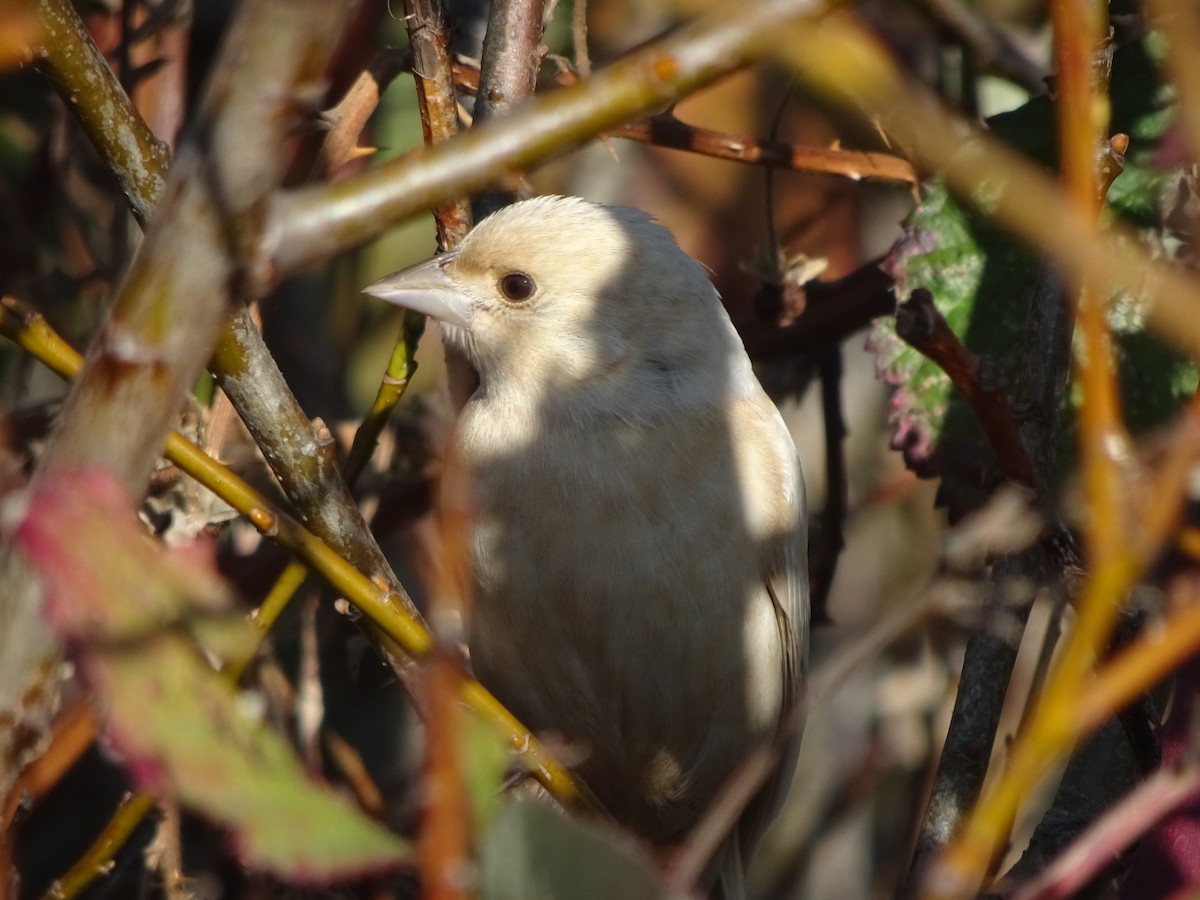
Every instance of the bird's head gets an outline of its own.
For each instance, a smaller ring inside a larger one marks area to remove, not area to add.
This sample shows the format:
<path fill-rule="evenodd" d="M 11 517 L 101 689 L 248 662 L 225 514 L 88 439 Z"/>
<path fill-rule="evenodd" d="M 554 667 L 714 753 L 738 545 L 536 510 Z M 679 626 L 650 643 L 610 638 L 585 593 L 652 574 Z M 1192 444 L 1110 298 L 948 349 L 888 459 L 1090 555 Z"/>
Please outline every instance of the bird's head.
<path fill-rule="evenodd" d="M 544 404 L 552 396 L 604 410 L 619 408 L 637 395 L 640 405 L 686 401 L 689 394 L 714 400 L 713 388 L 728 387 L 729 366 L 745 358 L 738 339 L 703 268 L 680 249 L 669 232 L 635 209 L 603 206 L 576 198 L 547 196 L 516 203 L 483 220 L 455 250 L 382 279 L 364 289 L 366 293 L 431 316 L 441 324 L 445 336 L 465 349 L 488 392 L 513 392 Z"/>

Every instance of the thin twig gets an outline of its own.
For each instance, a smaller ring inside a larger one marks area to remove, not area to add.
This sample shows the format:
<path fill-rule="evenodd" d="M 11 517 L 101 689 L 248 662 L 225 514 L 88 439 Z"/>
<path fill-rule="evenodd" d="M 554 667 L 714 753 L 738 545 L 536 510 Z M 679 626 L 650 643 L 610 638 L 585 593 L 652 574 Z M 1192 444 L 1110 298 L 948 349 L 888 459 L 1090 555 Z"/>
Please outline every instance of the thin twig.
<path fill-rule="evenodd" d="M 319 164 L 325 178 L 333 178 L 340 168 L 357 157 L 372 151 L 358 147 L 358 140 L 370 116 L 377 106 L 380 96 L 396 75 L 410 67 L 405 53 L 394 50 L 384 50 L 378 54 L 367 69 L 361 73 L 340 101 L 320 116 L 329 129 L 319 151 Z"/>
<path fill-rule="evenodd" d="M 999 374 L 994 365 L 971 351 L 960 341 L 936 307 L 932 294 L 926 289 L 917 289 L 896 312 L 896 332 L 900 337 L 938 365 L 968 402 L 996 454 L 997 464 L 1006 477 L 1019 484 L 1037 489 L 1040 479 L 1034 468 L 1015 420 Z"/>
<path fill-rule="evenodd" d="M 606 136 L 623 138 L 660 147 L 685 151 L 716 158 L 801 172 L 839 176 L 853 180 L 910 185 L 916 185 L 919 179 L 911 163 L 892 154 L 793 145 L 783 141 L 728 134 L 684 123 L 670 114 L 662 114 L 640 122 L 631 123 L 606 132 Z"/>
<path fill-rule="evenodd" d="M 480 68 L 480 89 L 477 93 L 473 114 L 473 128 L 508 114 L 518 105 L 533 94 L 541 61 L 541 39 L 545 0 L 492 0 L 489 9 L 488 26 L 484 40 Z M 483 192 L 474 199 L 473 212 L 477 220 L 514 201 L 517 197 L 512 191 L 491 189 Z"/>
<path fill-rule="evenodd" d="M 591 73 L 591 63 L 588 44 L 587 6 L 586 0 L 575 0 L 572 6 L 572 38 L 575 70 L 581 78 L 588 78 Z"/>
<path fill-rule="evenodd" d="M 413 53 L 413 72 L 426 146 L 443 143 L 461 132 L 450 49 L 451 41 L 450 28 L 438 3 L 433 0 L 405 0 L 410 43 Z M 452 250 L 465 238 L 473 223 L 471 206 L 464 195 L 438 203 L 432 208 L 441 250 Z M 446 341 L 443 345 L 448 387 L 455 409 L 462 409 L 478 384 L 478 378 L 464 350 Z M 402 339 L 411 339 L 413 347 L 424 326 L 424 317 L 407 310 L 403 316 Z M 408 380 L 412 370 L 402 372 L 389 366 L 387 378 Z M 382 384 L 374 412 L 385 393 Z"/>
<path fill-rule="evenodd" d="M 840 344 L 834 344 L 822 357 L 819 364 L 824 431 L 826 482 L 826 501 L 821 516 L 821 541 L 810 567 L 811 599 L 811 619 L 814 624 L 829 623 L 827 603 L 839 559 L 845 543 L 843 531 L 848 503 L 848 480 L 845 456 L 846 429 L 842 409 L 842 352 Z"/>

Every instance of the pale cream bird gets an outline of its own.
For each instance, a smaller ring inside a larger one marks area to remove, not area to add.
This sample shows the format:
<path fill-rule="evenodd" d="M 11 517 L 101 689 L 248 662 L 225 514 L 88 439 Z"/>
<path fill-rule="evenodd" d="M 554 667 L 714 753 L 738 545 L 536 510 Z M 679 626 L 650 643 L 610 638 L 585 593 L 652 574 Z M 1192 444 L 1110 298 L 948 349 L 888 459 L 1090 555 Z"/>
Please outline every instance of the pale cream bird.
<path fill-rule="evenodd" d="M 479 372 L 480 384 L 460 416 L 451 451 L 470 479 L 475 517 L 470 543 L 473 598 L 469 631 L 471 660 L 478 679 L 530 727 L 581 747 L 580 775 L 616 819 L 660 846 L 681 841 L 752 748 L 777 740 L 804 685 L 808 615 L 804 486 L 794 445 L 775 406 L 759 386 L 739 337 L 702 267 L 644 212 L 561 197 L 543 197 L 510 205 L 480 223 L 457 249 L 376 282 L 365 292 L 436 318 L 447 340 L 462 346 Z M 786 762 L 741 822 L 717 866 L 723 896 L 740 895 L 740 866 L 788 788 L 797 738 L 793 730 Z"/>

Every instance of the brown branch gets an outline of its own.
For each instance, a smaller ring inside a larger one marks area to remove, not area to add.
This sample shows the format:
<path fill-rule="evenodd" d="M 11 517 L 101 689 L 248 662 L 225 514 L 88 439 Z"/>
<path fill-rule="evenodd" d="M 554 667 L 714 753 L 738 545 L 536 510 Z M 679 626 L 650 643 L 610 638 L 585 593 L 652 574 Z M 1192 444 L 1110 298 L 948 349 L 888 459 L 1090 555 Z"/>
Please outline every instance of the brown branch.
<path fill-rule="evenodd" d="M 716 158 L 801 172 L 839 176 L 855 180 L 916 185 L 919 179 L 915 169 L 907 160 L 891 154 L 800 146 L 777 140 L 768 140 L 729 134 L 687 124 L 668 113 L 621 126 L 606 133 L 609 137 L 619 137 L 655 146 L 685 151 Z"/>
<path fill-rule="evenodd" d="M 521 102 L 533 95 L 541 59 L 541 39 L 545 0 L 492 0 L 489 11 L 488 27 L 483 44 L 479 81 L 480 89 L 476 95 L 473 125 L 479 125 L 508 114 Z M 488 190 L 480 194 L 474 201 L 474 212 L 477 220 L 514 201 L 517 194 L 508 190 Z"/>
<path fill-rule="evenodd" d="M 996 74 L 1024 88 L 1033 96 L 1046 93 L 1048 72 L 1030 57 L 999 28 L 976 13 L 973 8 L 955 0 L 916 0 L 916 5 L 920 6 L 930 18 L 952 35 L 960 43 L 970 51 L 972 64 L 977 70 Z"/>
<path fill-rule="evenodd" d="M 836 281 L 811 281 L 799 286 L 764 285 L 761 296 L 750 306 L 769 305 L 773 307 L 784 304 L 789 308 L 801 307 L 802 311 L 790 325 L 781 327 L 773 322 L 748 318 L 740 319 L 735 323 L 752 359 L 762 361 L 792 358 L 805 354 L 814 354 L 833 344 L 839 343 L 867 326 L 873 319 L 894 313 L 896 304 L 891 277 L 881 270 L 877 259 Z M 787 291 L 794 291 L 796 296 L 782 296 Z"/>
<path fill-rule="evenodd" d="M 896 331 L 900 337 L 940 367 L 969 404 L 996 455 L 998 465 L 1006 477 L 1019 484 L 1036 489 L 1040 483 L 1014 417 L 996 365 L 971 351 L 960 341 L 936 307 L 931 292 L 918 288 L 896 312 Z"/>
<path fill-rule="evenodd" d="M 384 50 L 377 55 L 367 70 L 361 73 L 340 101 L 320 116 L 329 129 L 319 151 L 319 164 L 326 178 L 333 178 L 341 167 L 361 155 L 371 151 L 358 148 L 358 140 L 369 118 L 377 106 L 381 94 L 396 75 L 410 67 L 406 54 L 395 50 Z"/>
<path fill-rule="evenodd" d="M 348 3 L 266 1 L 242 6 L 215 69 L 193 139 L 183 145 L 163 188 L 164 151 L 131 107 L 70 5 L 46 0 L 42 6 L 49 40 L 41 62 L 62 91 L 79 86 L 77 113 L 116 173 L 135 211 L 158 213 L 92 346 L 81 377 L 70 390 L 35 477 L 47 480 L 64 468 L 99 464 L 115 472 L 132 497 L 142 496 L 166 434 L 187 392 L 202 371 L 222 321 L 252 277 L 266 200 L 283 175 L 281 155 L 301 97 L 311 94 L 330 54 Z M 0 572 L 0 685 L 0 705 L 12 726 L 0 730 L 0 788 L 4 787 L 47 724 L 37 713 L 53 707 L 55 646 L 40 617 L 30 576 L 10 557 Z"/>
<path fill-rule="evenodd" d="M 588 44 L 587 5 L 586 0 L 576 0 L 572 5 L 572 19 L 571 28 L 575 71 L 583 78 L 589 77 L 592 68 Z"/>
<path fill-rule="evenodd" d="M 449 27 L 436 0 L 406 0 L 405 8 L 413 57 L 413 71 L 426 146 L 442 143 L 460 132 L 451 55 Z M 472 222 L 469 204 L 460 198 L 435 205 L 433 210 L 441 249 L 448 250 L 456 247 L 471 229 Z"/>
<path fill-rule="evenodd" d="M 800 146 L 777 140 L 730 134 L 688 124 L 668 112 L 635 122 L 622 124 L 603 133 L 603 137 L 614 137 L 715 158 L 809 173 L 834 175 L 856 180 L 917 185 L 920 179 L 910 162 L 893 154 Z M 470 93 L 477 93 L 479 84 L 479 70 L 466 62 L 459 61 L 454 64 L 454 80 L 459 87 Z M 558 74 L 558 82 L 565 85 L 580 83 L 580 79 L 569 71 Z"/>
<path fill-rule="evenodd" d="M 450 49 L 451 40 L 449 27 L 436 0 L 405 0 L 410 43 L 413 50 L 413 71 L 426 146 L 442 143 L 459 133 L 460 125 Z M 437 203 L 433 209 L 439 245 L 444 250 L 454 249 L 465 237 L 473 225 L 472 207 L 464 196 Z M 478 385 L 478 377 L 464 351 L 455 345 L 443 343 L 448 389 L 454 408 L 462 410 Z M 423 319 L 411 311 L 404 313 L 407 331 L 424 325 Z"/>

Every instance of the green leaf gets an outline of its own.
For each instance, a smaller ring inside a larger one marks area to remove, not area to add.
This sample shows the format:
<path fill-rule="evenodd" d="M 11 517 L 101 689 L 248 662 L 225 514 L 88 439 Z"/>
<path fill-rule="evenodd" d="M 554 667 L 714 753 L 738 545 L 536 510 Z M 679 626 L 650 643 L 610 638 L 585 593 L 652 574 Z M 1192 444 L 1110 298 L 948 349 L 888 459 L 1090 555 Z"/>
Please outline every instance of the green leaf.
<path fill-rule="evenodd" d="M 246 865 L 303 883 L 325 883 L 397 868 L 410 857 L 406 843 L 362 815 L 324 785 L 310 781 L 288 743 L 260 722 L 255 696 L 237 691 L 206 660 L 216 646 L 231 656 L 249 652 L 256 640 L 251 626 L 233 609 L 230 594 L 213 570 L 207 554 L 167 552 L 148 539 L 114 477 L 100 469 L 65 473 L 32 491 L 27 513 L 14 532 L 15 543 L 41 578 L 47 615 L 103 707 L 108 741 L 137 781 L 147 789 L 175 794 L 183 803 L 227 828 L 237 855 Z M 197 646 L 196 634 L 202 629 L 205 645 Z"/>
<path fill-rule="evenodd" d="M 952 196 L 943 183 L 935 180 L 924 187 L 920 203 L 906 220 L 902 239 L 893 247 L 886 263 L 902 298 L 918 287 L 929 288 L 940 311 L 967 347 L 997 363 L 1011 385 L 1019 383 L 1023 373 L 1029 303 L 1042 267 L 1038 256 Z M 987 491 L 996 468 L 988 464 L 993 457 L 968 408 L 940 369 L 897 337 L 892 319 L 878 320 L 869 339 L 881 377 L 896 388 L 889 411 L 894 447 L 904 451 L 907 463 L 922 475 L 939 475 L 954 497 L 970 505 L 975 491 Z M 1158 149 L 1173 115 L 1172 95 L 1160 82 L 1145 38 L 1115 51 L 1111 79 L 1112 129 L 1132 136 L 1124 170 L 1108 193 L 1106 215 L 1120 217 L 1159 255 L 1172 259 L 1186 243 L 1175 228 L 1172 214 L 1189 196 L 1190 184 L 1181 171 L 1157 168 Z M 1116 343 L 1127 423 L 1135 433 L 1162 424 L 1176 413 L 1196 385 L 1197 368 L 1144 330 L 1135 298 L 1115 298 L 1110 317 Z M 1047 165 L 1054 165 L 1056 125 L 1051 101 L 1039 96 L 1013 112 L 991 118 L 987 124 L 996 136 Z M 1074 456 L 1070 425 L 1062 430 L 1057 456 L 1066 465 Z"/>

